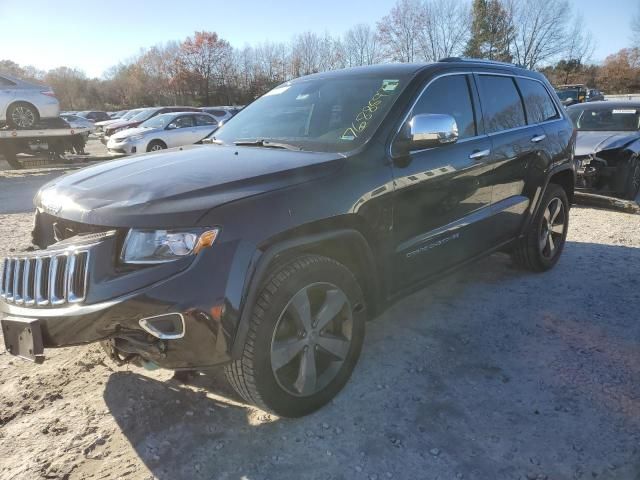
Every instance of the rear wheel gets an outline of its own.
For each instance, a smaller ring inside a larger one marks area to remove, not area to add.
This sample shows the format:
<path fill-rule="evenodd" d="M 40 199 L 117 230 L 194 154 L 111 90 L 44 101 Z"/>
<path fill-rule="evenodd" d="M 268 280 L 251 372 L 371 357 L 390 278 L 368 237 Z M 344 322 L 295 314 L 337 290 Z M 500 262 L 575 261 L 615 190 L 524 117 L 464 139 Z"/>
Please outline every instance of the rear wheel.
<path fill-rule="evenodd" d="M 167 145 L 163 142 L 159 140 L 152 140 L 154 141 L 150 142 L 147 148 L 147 152 L 153 152 L 160 151 L 166 149 L 167 149 Z"/>
<path fill-rule="evenodd" d="M 39 121 L 39 115 L 38 111 L 34 106 L 24 102 L 19 102 L 10 106 L 7 112 L 7 122 L 10 127 L 17 128 L 31 128 Z"/>
<path fill-rule="evenodd" d="M 364 336 L 365 312 L 363 294 L 353 274 L 344 266 L 330 258 L 306 254 L 273 271 L 264 284 L 252 312 L 250 328 L 244 345 L 242 357 L 224 368 L 229 382 L 243 398 L 265 410 L 286 417 L 296 417 L 308 414 L 330 401 L 342 388 L 349 378 L 358 360 Z"/>
<path fill-rule="evenodd" d="M 559 185 L 550 183 L 542 200 L 541 207 L 524 237 L 519 240 L 513 253 L 513 258 L 515 263 L 530 270 L 539 272 L 551 269 L 557 262 L 563 250 L 568 230 L 569 216 L 569 204 L 565 190 Z"/>
<path fill-rule="evenodd" d="M 628 200 L 635 200 L 638 195 L 640 191 L 640 157 L 635 157 L 630 160 L 627 172 L 625 184 L 624 198 Z"/>

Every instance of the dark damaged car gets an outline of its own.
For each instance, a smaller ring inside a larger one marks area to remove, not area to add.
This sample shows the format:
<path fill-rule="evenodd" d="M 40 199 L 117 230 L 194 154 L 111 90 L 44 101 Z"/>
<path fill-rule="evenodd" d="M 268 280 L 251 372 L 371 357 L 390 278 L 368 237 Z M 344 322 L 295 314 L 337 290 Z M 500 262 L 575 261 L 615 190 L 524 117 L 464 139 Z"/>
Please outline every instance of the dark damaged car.
<path fill-rule="evenodd" d="M 577 187 L 605 194 L 617 196 L 631 200 L 636 198 L 640 190 L 640 103 L 630 102 L 613 102 L 608 101 L 582 104 L 569 107 L 566 111 L 573 121 L 578 132 L 575 155 L 578 178 Z"/>
<path fill-rule="evenodd" d="M 356 364 L 364 340 L 365 322 L 399 297 L 475 259 L 500 249 L 512 253 L 517 264 L 534 271 L 546 271 L 556 265 L 565 244 L 574 185 L 573 155 L 574 129 L 545 77 L 510 65 L 454 59 L 431 64 L 380 65 L 313 75 L 282 84 L 248 106 L 212 135 L 211 143 L 100 164 L 54 180 L 37 194 L 34 241 L 41 249 L 17 254 L 3 262 L 0 307 L 6 348 L 12 354 L 42 362 L 45 348 L 102 342 L 113 361 L 153 365 L 176 370 L 197 370 L 223 364 L 230 383 L 247 401 L 283 416 L 300 416 L 323 406 L 343 388 Z"/>

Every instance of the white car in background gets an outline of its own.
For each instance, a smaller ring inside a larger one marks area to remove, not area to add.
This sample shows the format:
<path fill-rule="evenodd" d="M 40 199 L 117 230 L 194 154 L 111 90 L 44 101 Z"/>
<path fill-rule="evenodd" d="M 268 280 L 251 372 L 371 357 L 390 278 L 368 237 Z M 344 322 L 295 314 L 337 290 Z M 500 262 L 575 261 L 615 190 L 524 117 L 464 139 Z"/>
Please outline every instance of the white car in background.
<path fill-rule="evenodd" d="M 68 114 L 66 113 L 59 116 L 64 120 L 74 129 L 87 128 L 88 130 L 87 134 L 94 133 L 96 129 L 95 124 L 89 120 L 83 117 L 73 114 Z"/>
<path fill-rule="evenodd" d="M 165 149 L 194 144 L 202 140 L 218 128 L 218 123 L 213 116 L 205 113 L 183 112 L 176 112 L 157 115 L 144 122 L 140 126 L 116 133 L 110 137 L 107 143 L 107 147 L 110 153 L 129 155 L 140 153 L 158 151 Z"/>
<path fill-rule="evenodd" d="M 33 128 L 40 120 L 58 117 L 60 109 L 58 100 L 51 88 L 47 86 L 21 80 L 6 74 L 0 74 L 0 123 L 6 122 L 11 128 Z"/>
<path fill-rule="evenodd" d="M 244 108 L 244 106 L 221 106 L 217 107 L 202 107 L 200 110 L 211 115 L 215 117 L 219 124 L 226 122 Z"/>

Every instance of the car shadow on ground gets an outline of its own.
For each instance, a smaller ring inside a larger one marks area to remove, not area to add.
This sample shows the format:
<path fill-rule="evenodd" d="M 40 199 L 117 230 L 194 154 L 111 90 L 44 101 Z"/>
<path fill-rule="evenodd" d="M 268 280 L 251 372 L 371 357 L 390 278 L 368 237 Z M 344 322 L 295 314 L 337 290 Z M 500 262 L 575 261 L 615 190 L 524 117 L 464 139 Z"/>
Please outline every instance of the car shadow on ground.
<path fill-rule="evenodd" d="M 217 373 L 197 376 L 188 387 L 174 381 L 160 382 L 132 372 L 117 372 L 108 379 L 104 396 L 113 417 L 143 462 L 158 480 L 193 478 L 266 479 L 349 478 L 593 478 L 604 479 L 637 478 L 640 467 L 636 446 L 640 440 L 640 325 L 636 313 L 640 300 L 640 248 L 569 242 L 557 268 L 544 274 L 532 274 L 513 268 L 505 255 L 493 255 L 402 300 L 369 323 L 362 357 L 350 382 L 333 402 L 311 416 L 293 420 L 275 418 L 242 404 Z"/>

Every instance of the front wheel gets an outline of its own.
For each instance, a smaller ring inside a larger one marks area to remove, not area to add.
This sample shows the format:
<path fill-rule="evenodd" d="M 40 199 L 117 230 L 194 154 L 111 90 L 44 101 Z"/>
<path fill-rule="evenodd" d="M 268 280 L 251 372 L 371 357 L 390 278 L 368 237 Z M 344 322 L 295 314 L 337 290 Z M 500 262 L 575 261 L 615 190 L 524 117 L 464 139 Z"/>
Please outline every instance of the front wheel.
<path fill-rule="evenodd" d="M 21 102 L 11 105 L 9 108 L 6 116 L 8 125 L 13 128 L 23 128 L 25 129 L 33 127 L 39 120 L 39 114 L 37 109 L 28 103 Z"/>
<path fill-rule="evenodd" d="M 244 345 L 242 357 L 225 367 L 227 378 L 236 391 L 247 401 L 263 409 L 284 417 L 299 417 L 312 412 L 330 401 L 343 387 L 349 378 L 358 360 L 364 336 L 366 311 L 362 291 L 352 273 L 343 265 L 330 258 L 314 255 L 304 255 L 272 271 L 252 308 L 250 328 Z"/>
<path fill-rule="evenodd" d="M 569 222 L 569 204 L 566 192 L 560 185 L 550 183 L 541 202 L 541 207 L 524 237 L 519 239 L 512 256 L 516 264 L 527 269 L 540 272 L 551 269 L 557 262 L 565 245 Z"/>
<path fill-rule="evenodd" d="M 147 148 L 147 152 L 155 152 L 167 149 L 167 145 L 163 142 L 159 140 L 155 140 L 151 142 L 150 142 Z"/>

